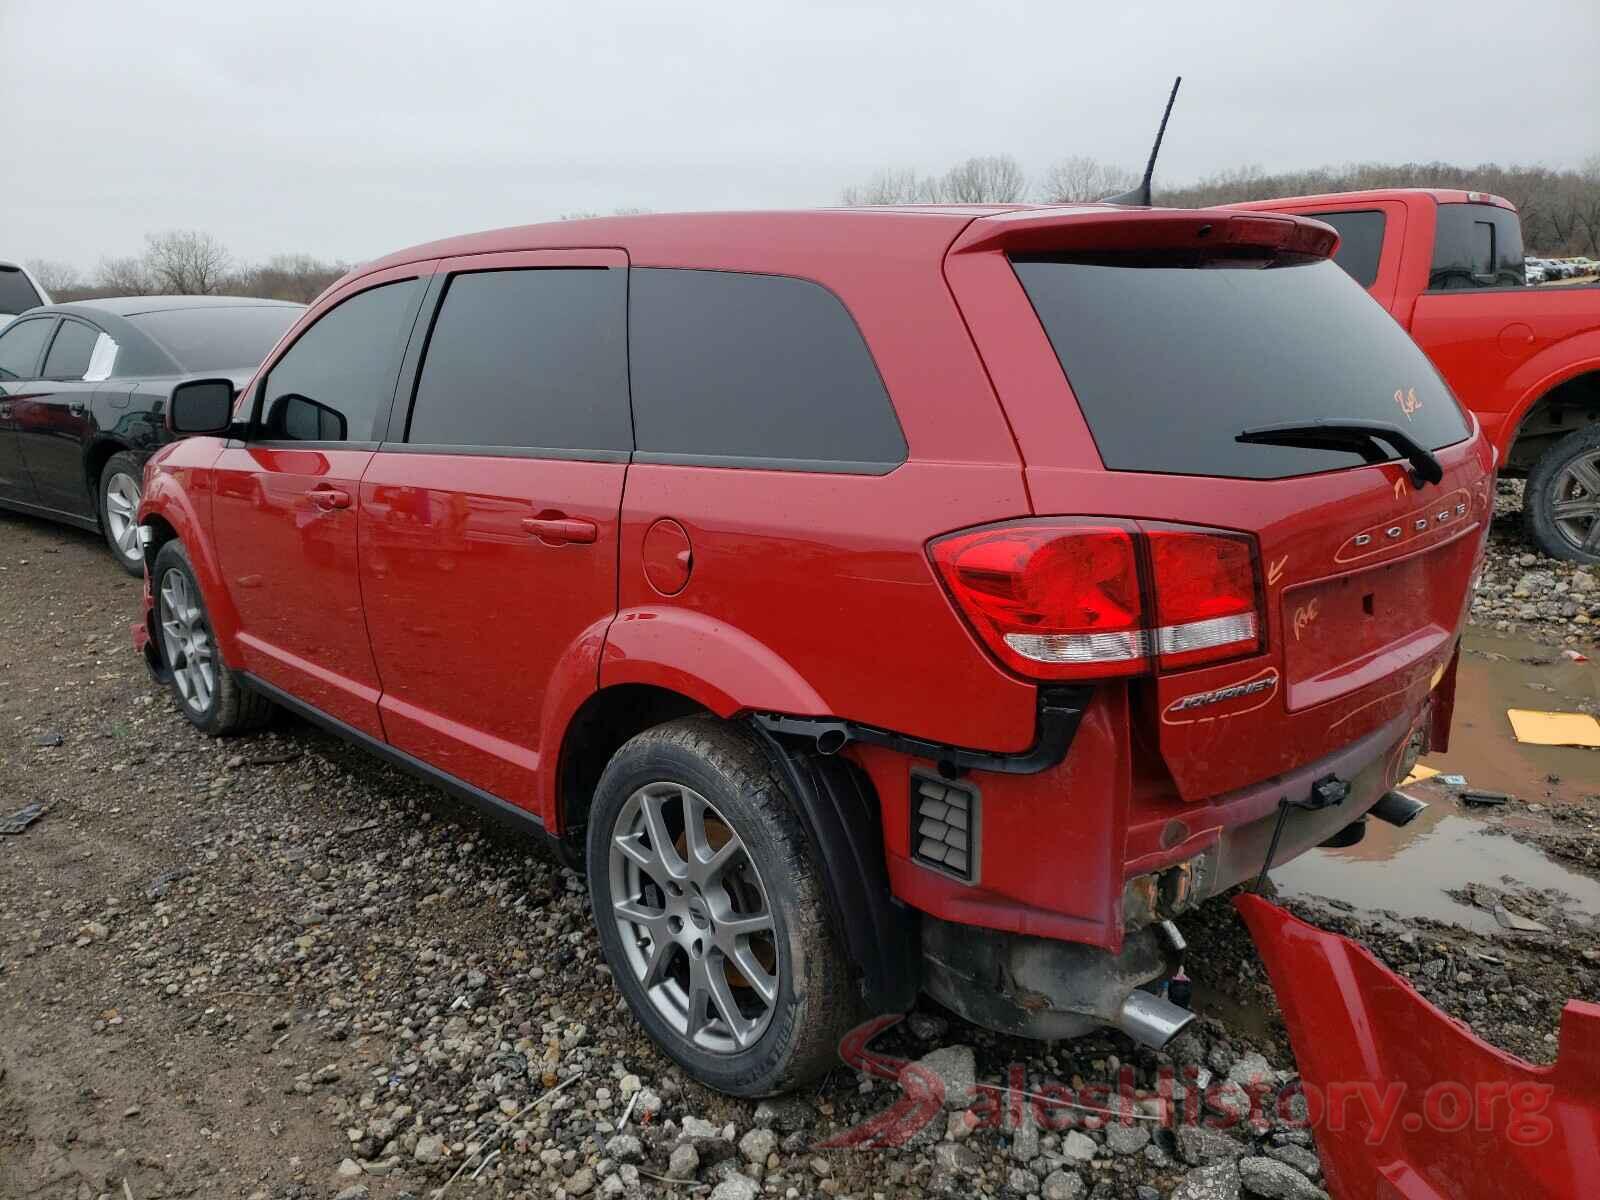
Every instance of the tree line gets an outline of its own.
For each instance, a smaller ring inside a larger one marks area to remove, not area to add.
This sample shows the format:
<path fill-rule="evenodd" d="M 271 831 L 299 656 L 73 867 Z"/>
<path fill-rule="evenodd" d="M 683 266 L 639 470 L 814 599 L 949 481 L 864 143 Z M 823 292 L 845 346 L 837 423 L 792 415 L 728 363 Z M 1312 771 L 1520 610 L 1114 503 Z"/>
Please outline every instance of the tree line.
<path fill-rule="evenodd" d="M 1155 204 L 1195 208 L 1234 201 L 1390 187 L 1443 187 L 1488 192 L 1509 199 L 1520 212 L 1526 252 L 1541 256 L 1600 255 L 1600 153 L 1576 170 L 1488 163 L 1470 167 L 1447 163 L 1354 163 L 1294 172 L 1268 172 L 1256 165 L 1232 168 L 1179 187 L 1157 186 Z M 142 255 L 105 258 L 86 276 L 67 263 L 32 260 L 30 268 L 55 299 L 67 300 L 119 295 L 182 294 L 246 295 L 307 303 L 350 269 L 350 264 L 301 254 L 279 254 L 257 263 L 238 262 L 214 236 L 194 229 L 148 234 Z M 844 190 L 838 199 L 847 206 L 940 203 L 1077 203 L 1097 200 L 1126 191 L 1139 180 L 1136 170 L 1084 156 L 1065 157 L 1034 176 L 1010 155 L 974 156 L 933 175 L 910 169 L 888 169 Z M 617 216 L 648 211 L 643 209 L 616 209 Z M 562 219 L 599 215 L 574 211 Z"/>
<path fill-rule="evenodd" d="M 322 260 L 306 254 L 280 254 L 258 263 L 239 263 L 215 236 L 196 230 L 173 230 L 147 235 L 144 253 L 133 256 L 104 258 L 87 277 L 69 264 L 50 261 L 32 261 L 27 265 L 55 301 L 117 296 L 162 295 L 231 295 L 259 297 L 308 303 L 351 268 L 349 263 Z"/>
<path fill-rule="evenodd" d="M 1471 167 L 1447 163 L 1355 163 L 1295 172 L 1268 172 L 1256 165 L 1233 168 L 1180 187 L 1155 186 L 1152 200 L 1160 206 L 1197 207 L 1249 200 L 1392 187 L 1439 187 L 1488 192 L 1509 199 L 1520 211 L 1526 252 L 1543 256 L 1600 255 L 1600 156 L 1594 154 L 1577 170 L 1483 164 Z M 1032 178 L 1015 158 L 1001 155 L 973 157 L 933 176 L 908 169 L 885 170 L 841 192 L 840 201 L 850 206 L 931 203 L 1080 203 L 1126 192 L 1139 180 L 1137 171 L 1084 156 L 1064 158 Z"/>

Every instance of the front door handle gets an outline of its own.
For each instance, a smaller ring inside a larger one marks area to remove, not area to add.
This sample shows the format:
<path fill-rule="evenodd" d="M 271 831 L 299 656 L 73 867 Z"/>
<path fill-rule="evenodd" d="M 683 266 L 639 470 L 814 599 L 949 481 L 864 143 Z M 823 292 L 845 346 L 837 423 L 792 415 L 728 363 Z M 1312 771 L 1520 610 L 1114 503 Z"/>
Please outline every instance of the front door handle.
<path fill-rule="evenodd" d="M 68 404 L 68 411 L 71 416 L 81 417 L 87 415 L 87 405 L 81 402 L 74 402 Z"/>
<path fill-rule="evenodd" d="M 350 494 L 344 490 L 328 487 L 317 487 L 308 493 L 314 504 L 319 510 L 326 511 L 349 508 L 351 503 Z"/>
<path fill-rule="evenodd" d="M 595 522 L 580 518 L 552 517 L 548 518 L 527 518 L 522 520 L 522 528 L 529 534 L 550 545 L 556 545 L 568 543 L 589 544 L 596 542 L 599 528 Z"/>
<path fill-rule="evenodd" d="M 11 419 L 14 408 L 10 402 L 0 402 L 0 419 Z"/>

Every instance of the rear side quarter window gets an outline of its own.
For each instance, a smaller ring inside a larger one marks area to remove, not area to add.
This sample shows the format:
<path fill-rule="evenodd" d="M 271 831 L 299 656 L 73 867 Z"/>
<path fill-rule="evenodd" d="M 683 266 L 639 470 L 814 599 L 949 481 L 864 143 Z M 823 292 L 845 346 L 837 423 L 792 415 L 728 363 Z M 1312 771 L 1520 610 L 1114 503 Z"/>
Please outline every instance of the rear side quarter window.
<path fill-rule="evenodd" d="M 629 329 L 634 417 L 639 461 L 861 473 L 886 473 L 907 458 L 907 445 L 879 371 L 852 316 L 835 294 L 815 282 L 794 277 L 695 269 L 635 268 L 630 272 Z"/>
<path fill-rule="evenodd" d="M 1385 230 L 1385 215 L 1379 210 L 1338 212 L 1308 212 L 1304 215 L 1332 226 L 1340 233 L 1340 242 L 1333 257 L 1333 261 L 1364 287 L 1372 287 L 1378 276 Z"/>

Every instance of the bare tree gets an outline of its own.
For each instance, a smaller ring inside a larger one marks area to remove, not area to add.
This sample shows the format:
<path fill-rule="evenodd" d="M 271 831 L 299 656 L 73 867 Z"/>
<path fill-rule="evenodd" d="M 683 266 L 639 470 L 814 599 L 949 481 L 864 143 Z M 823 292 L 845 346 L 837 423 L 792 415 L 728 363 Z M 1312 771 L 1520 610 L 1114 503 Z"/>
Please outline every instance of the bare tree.
<path fill-rule="evenodd" d="M 1054 164 L 1044 173 L 1038 193 L 1042 202 L 1054 204 L 1091 202 L 1128 191 L 1140 180 L 1136 172 L 1114 164 L 1105 164 L 1094 158 L 1086 156 L 1072 156 Z"/>
<path fill-rule="evenodd" d="M 944 203 L 1017 203 L 1024 199 L 1027 189 L 1026 173 L 1015 159 L 1007 155 L 973 156 L 951 168 L 939 179 L 938 196 Z"/>
<path fill-rule="evenodd" d="M 192 230 L 174 230 L 163 233 L 148 235 L 145 259 L 148 271 L 162 291 L 173 294 L 203 295 L 218 292 L 230 264 L 229 255 L 221 243 L 210 234 Z"/>
<path fill-rule="evenodd" d="M 349 265 L 338 262 L 326 262 L 304 254 L 273 256 L 264 263 L 246 268 L 224 281 L 220 290 L 236 294 L 309 303 L 349 270 Z"/>
<path fill-rule="evenodd" d="M 46 291 L 54 296 L 79 291 L 84 286 L 82 278 L 76 267 L 64 262 L 52 260 L 31 260 L 27 265 L 33 276 Z"/>
<path fill-rule="evenodd" d="M 852 207 L 928 203 L 936 202 L 938 198 L 938 182 L 918 175 L 914 169 L 883 170 L 864 184 L 847 187 L 840 197 L 844 205 Z"/>
<path fill-rule="evenodd" d="M 135 257 L 103 258 L 95 271 L 94 282 L 95 290 L 104 296 L 135 296 L 152 294 L 158 289 L 143 259 Z"/>

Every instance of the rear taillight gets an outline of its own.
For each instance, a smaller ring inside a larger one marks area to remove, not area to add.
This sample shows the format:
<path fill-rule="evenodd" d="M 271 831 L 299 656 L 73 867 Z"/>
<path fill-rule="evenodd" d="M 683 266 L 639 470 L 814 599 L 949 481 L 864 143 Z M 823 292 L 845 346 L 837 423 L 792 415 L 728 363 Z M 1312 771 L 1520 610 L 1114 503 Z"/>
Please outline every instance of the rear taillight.
<path fill-rule="evenodd" d="M 1253 541 L 1247 535 L 1165 526 L 1142 528 L 1133 522 L 1043 519 L 961 532 L 934 540 L 929 555 L 957 605 L 988 648 L 1006 665 L 1029 678 L 1079 679 L 1144 673 L 1156 662 L 1164 669 L 1176 669 L 1251 654 L 1260 648 L 1259 590 Z"/>

